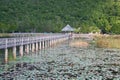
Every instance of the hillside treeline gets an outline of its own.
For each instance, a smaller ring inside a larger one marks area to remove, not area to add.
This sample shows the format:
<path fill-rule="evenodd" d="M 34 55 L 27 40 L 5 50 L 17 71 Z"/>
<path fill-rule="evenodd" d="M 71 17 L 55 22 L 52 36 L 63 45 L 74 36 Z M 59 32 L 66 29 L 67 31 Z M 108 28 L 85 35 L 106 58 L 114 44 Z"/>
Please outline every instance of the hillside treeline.
<path fill-rule="evenodd" d="M 68 24 L 72 26 L 72 27 L 76 29 L 76 32 L 81 32 L 85 33 L 92 32 L 100 31 L 103 33 L 119 34 L 120 32 L 120 0 L 0 0 L 0 32 L 60 32 L 62 28 Z"/>

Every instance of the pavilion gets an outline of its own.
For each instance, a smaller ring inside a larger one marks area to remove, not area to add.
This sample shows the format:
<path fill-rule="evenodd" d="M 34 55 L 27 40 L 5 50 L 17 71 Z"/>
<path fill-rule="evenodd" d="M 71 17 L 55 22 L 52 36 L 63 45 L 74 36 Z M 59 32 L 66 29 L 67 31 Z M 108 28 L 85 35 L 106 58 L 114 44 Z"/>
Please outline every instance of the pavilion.
<path fill-rule="evenodd" d="M 62 30 L 62 32 L 69 33 L 74 31 L 74 30 L 68 23 Z"/>

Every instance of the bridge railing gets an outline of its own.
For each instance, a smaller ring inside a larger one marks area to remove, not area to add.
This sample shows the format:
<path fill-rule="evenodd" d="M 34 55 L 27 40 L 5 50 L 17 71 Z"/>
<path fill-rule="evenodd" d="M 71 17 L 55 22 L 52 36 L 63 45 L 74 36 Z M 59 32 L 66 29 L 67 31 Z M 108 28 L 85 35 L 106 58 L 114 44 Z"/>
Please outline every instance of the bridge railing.
<path fill-rule="evenodd" d="M 67 35 L 55 35 L 40 37 L 42 36 L 30 37 L 25 37 L 11 38 L 0 38 L 0 49 L 6 48 L 10 47 L 23 45 L 30 44 L 42 41 L 51 40 L 60 39 L 61 38 L 65 38 L 69 37 L 68 33 Z"/>

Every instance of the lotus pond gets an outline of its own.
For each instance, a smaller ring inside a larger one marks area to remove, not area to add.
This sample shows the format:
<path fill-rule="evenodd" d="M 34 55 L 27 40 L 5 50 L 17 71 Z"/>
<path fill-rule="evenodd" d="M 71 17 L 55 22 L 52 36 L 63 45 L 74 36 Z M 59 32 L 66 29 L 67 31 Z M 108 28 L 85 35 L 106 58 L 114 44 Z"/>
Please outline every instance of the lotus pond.
<path fill-rule="evenodd" d="M 120 49 L 116 49 L 98 48 L 92 43 L 94 42 L 88 41 L 90 43 L 88 47 L 73 47 L 69 45 L 70 41 L 67 41 L 63 43 L 50 48 L 45 49 L 41 50 L 40 51 L 35 53 L 31 53 L 28 55 L 24 55 L 24 57 L 18 57 L 16 61 L 11 61 L 7 64 L 1 64 L 0 67 L 0 80 L 120 80 Z"/>

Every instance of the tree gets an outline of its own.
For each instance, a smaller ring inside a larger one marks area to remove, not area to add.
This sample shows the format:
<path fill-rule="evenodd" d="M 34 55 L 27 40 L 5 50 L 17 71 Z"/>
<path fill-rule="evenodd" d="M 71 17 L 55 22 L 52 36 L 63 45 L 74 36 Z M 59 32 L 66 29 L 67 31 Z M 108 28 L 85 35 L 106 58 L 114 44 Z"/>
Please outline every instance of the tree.
<path fill-rule="evenodd" d="M 8 30 L 10 26 L 6 23 L 0 22 L 0 32 L 4 33 Z"/>
<path fill-rule="evenodd" d="M 90 26 L 89 28 L 89 32 L 96 33 L 96 32 L 99 33 L 102 31 L 97 27 L 93 26 Z"/>

